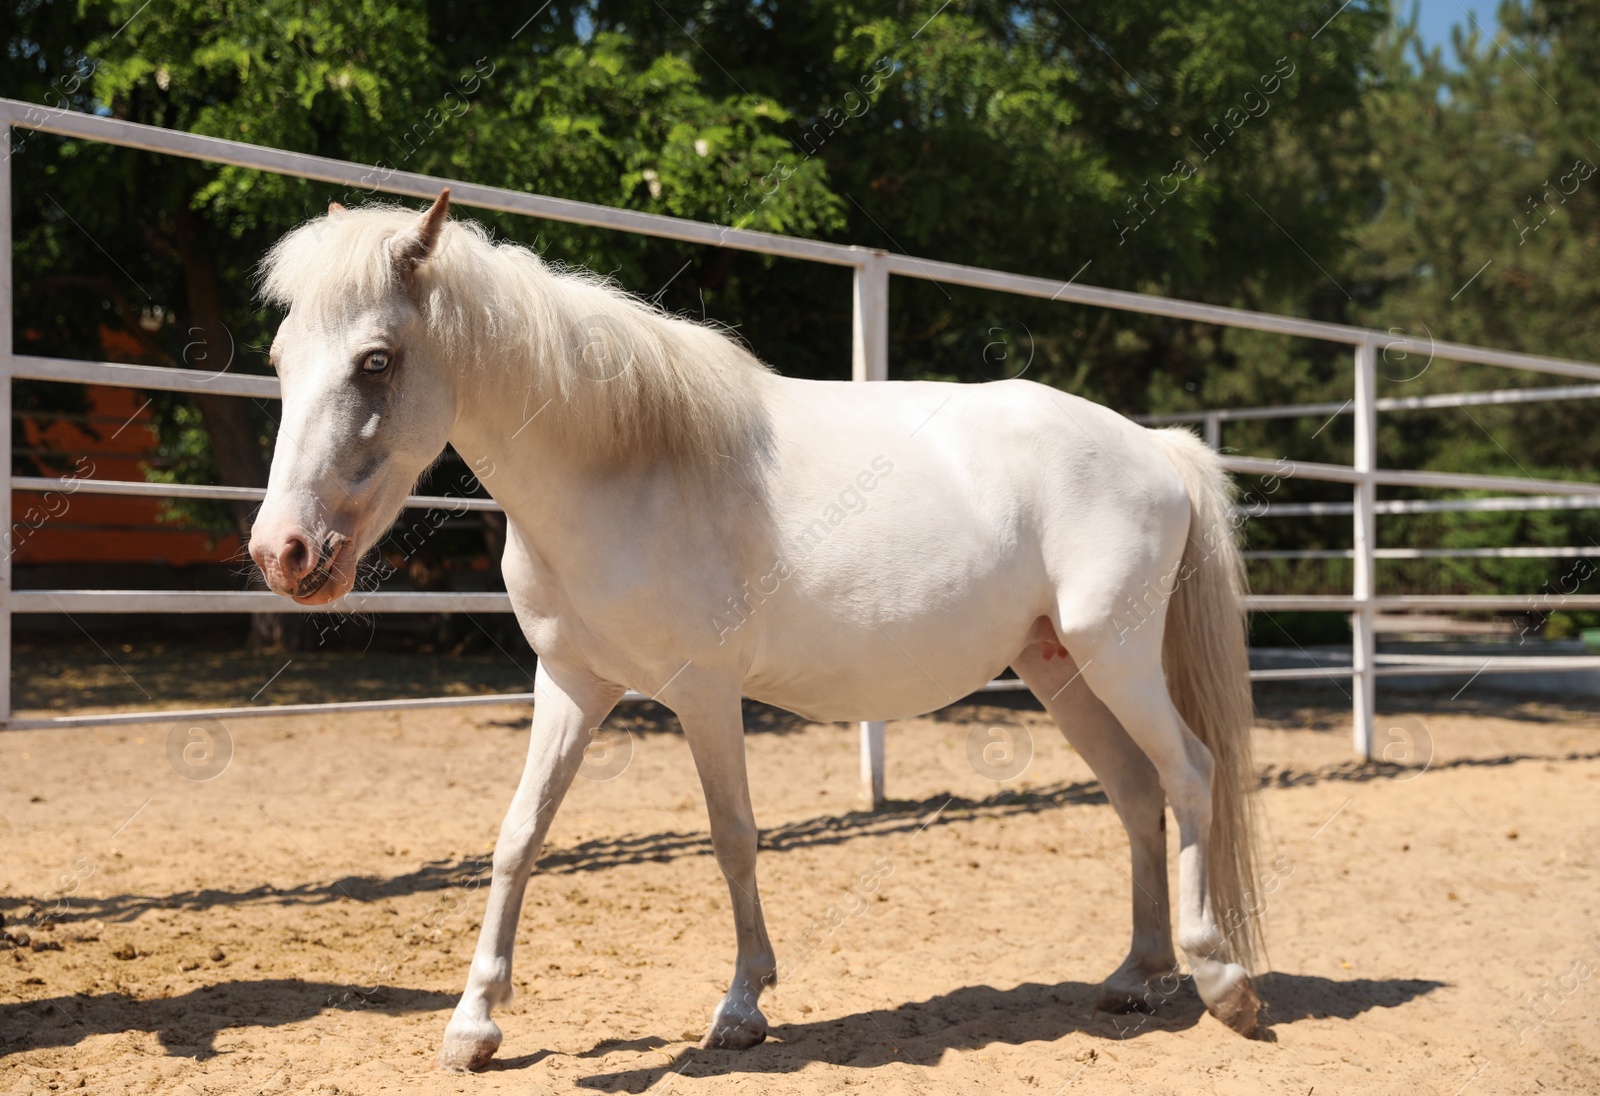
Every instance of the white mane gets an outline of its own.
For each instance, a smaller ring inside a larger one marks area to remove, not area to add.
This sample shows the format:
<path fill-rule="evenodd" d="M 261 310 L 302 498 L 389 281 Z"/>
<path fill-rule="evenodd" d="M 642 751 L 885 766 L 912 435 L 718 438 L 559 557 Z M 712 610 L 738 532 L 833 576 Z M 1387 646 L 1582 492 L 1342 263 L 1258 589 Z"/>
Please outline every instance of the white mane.
<path fill-rule="evenodd" d="M 533 388 L 534 407 L 553 399 L 563 413 L 546 415 L 551 428 L 565 430 L 574 446 L 603 458 L 663 455 L 686 467 L 752 456 L 766 433 L 753 384 L 766 367 L 723 332 L 663 312 L 591 272 L 556 270 L 526 247 L 492 240 L 484 227 L 470 220 L 446 223 L 436 246 L 414 274 L 415 298 L 426 326 L 458 368 L 518 370 Z M 287 309 L 312 302 L 375 304 L 405 288 L 386 247 L 388 239 L 415 222 L 415 211 L 383 204 L 334 213 L 304 223 L 282 238 L 260 264 L 260 292 L 265 301 Z"/>

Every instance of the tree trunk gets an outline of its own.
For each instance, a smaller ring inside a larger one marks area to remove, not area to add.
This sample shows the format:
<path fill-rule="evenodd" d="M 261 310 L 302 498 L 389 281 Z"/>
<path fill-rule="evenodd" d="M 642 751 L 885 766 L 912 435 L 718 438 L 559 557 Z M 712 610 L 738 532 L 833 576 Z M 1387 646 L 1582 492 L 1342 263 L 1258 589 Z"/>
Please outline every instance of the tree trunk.
<path fill-rule="evenodd" d="M 232 334 L 224 320 L 223 296 L 212 249 L 206 245 L 204 224 L 194 211 L 184 206 L 176 214 L 176 243 L 182 261 L 190 315 L 187 321 L 187 341 L 182 355 L 185 366 L 213 373 L 226 372 L 233 363 L 235 348 Z M 194 393 L 191 397 L 202 415 L 210 439 L 213 457 L 221 479 L 230 486 L 267 487 L 269 469 L 246 403 L 243 397 Z M 304 622 L 298 614 L 258 613 L 252 615 L 248 642 L 253 651 L 299 649 Z M 241 544 L 248 544 L 256 504 L 243 501 L 228 503 Z M 252 574 L 252 586 L 260 588 L 260 574 Z"/>

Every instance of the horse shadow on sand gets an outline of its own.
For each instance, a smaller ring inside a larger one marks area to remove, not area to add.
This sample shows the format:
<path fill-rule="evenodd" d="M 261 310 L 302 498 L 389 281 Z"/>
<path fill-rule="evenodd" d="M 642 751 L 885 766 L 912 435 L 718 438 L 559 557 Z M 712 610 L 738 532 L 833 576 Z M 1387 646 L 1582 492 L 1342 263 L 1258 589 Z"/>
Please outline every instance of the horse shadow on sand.
<path fill-rule="evenodd" d="M 1188 979 L 1158 1014 L 1113 1015 L 1093 1009 L 1097 986 L 1074 981 L 1051 985 L 1026 983 L 1007 990 L 974 985 L 922 1000 L 831 1019 L 772 1026 L 768 1042 L 744 1051 L 685 1049 L 673 1060 L 625 1070 L 594 1074 L 578 1080 L 579 1087 L 606 1092 L 642 1092 L 674 1073 L 693 1078 L 749 1074 L 790 1074 L 815 1062 L 870 1070 L 893 1062 L 933 1067 L 948 1050 L 976 1050 L 994 1044 L 1050 1043 L 1077 1032 L 1111 1042 L 1135 1039 L 1154 1033 L 1184 1031 L 1203 1021 L 1205 1010 Z M 1445 986 L 1441 981 L 1408 979 L 1338 981 L 1314 976 L 1272 973 L 1256 980 L 1263 999 L 1264 1039 L 1273 1041 L 1272 1026 L 1310 1018 L 1352 1019 L 1375 1008 L 1396 1008 Z M 648 1050 L 668 1045 L 665 1039 L 606 1040 L 579 1057 L 596 1057 L 623 1049 Z M 494 1061 L 489 1069 L 521 1069 L 549 1055 L 545 1052 Z"/>
<path fill-rule="evenodd" d="M 423 990 L 382 986 L 358 989 L 348 985 L 287 979 L 257 979 L 209 984 L 170 998 L 140 999 L 124 993 L 78 994 L 0 1004 L 0 1058 L 25 1051 L 74 1046 L 90 1036 L 135 1031 L 153 1031 L 169 1056 L 206 1060 L 229 1052 L 216 1046 L 218 1033 L 231 1028 L 274 1027 L 322 1018 L 326 1036 L 356 1012 L 369 1011 L 391 1015 L 452 1009 L 458 995 Z"/>
<path fill-rule="evenodd" d="M 795 1073 L 816 1062 L 869 1069 L 895 1062 L 934 1066 L 948 1050 L 974 1050 L 988 1045 L 1054 1041 L 1078 1032 L 1112 1042 L 1189 1029 L 1201 1022 L 1205 1010 L 1187 980 L 1156 1015 L 1111 1015 L 1092 1008 L 1097 987 L 1087 983 L 1025 984 L 1006 990 L 972 985 L 926 999 L 830 1019 L 773 1026 L 768 1043 L 740 1052 L 685 1049 L 671 1062 L 585 1077 L 579 1086 L 607 1092 L 642 1092 L 674 1071 L 689 1077 Z M 319 1037 L 332 1037 L 354 1012 L 391 1014 L 446 1011 L 455 1005 L 457 994 L 385 986 L 360 990 L 341 984 L 283 979 L 260 979 L 218 983 L 169 998 L 139 999 L 122 993 L 82 994 L 0 1004 L 0 1058 L 25 1051 L 75 1046 L 92 1035 L 153 1031 L 169 1056 L 207 1060 L 230 1052 L 216 1043 L 222 1031 L 280 1026 L 319 1020 Z M 1312 976 L 1269 973 L 1258 980 L 1268 1025 L 1313 1018 L 1351 1019 L 1375 1008 L 1396 1008 L 1445 985 L 1432 980 L 1333 980 Z M 598 1058 L 620 1050 L 647 1051 L 669 1045 L 670 1039 L 648 1037 L 605 1039 L 577 1057 Z M 543 1051 L 493 1060 L 490 1070 L 522 1070 L 557 1052 Z"/>

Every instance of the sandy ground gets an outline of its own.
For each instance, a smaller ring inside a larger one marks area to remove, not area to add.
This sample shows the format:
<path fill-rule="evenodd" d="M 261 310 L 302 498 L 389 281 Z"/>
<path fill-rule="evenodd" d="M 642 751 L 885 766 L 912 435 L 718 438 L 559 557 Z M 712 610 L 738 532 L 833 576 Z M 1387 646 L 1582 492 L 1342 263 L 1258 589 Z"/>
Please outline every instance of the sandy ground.
<path fill-rule="evenodd" d="M 0 953 L 0 1092 L 397 1093 L 632 1091 L 791 1093 L 1103 1093 L 1600 1092 L 1600 718 L 1561 706 L 1435 707 L 1388 719 L 1396 765 L 1360 766 L 1348 759 L 1348 714 L 1278 699 L 1257 734 L 1268 822 L 1271 972 L 1259 981 L 1271 1025 L 1269 1041 L 1244 1041 L 1207 1016 L 1188 986 L 1158 1017 L 1114 1017 L 1092 1011 L 1093 986 L 1123 957 L 1130 918 L 1125 837 L 1088 771 L 1039 712 L 971 704 L 888 730 L 890 809 L 858 811 L 855 731 L 755 710 L 747 746 L 764 848 L 759 877 L 784 980 L 764 1001 L 773 1037 L 750 1052 L 692 1050 L 732 970 L 730 903 L 706 841 L 704 806 L 686 746 L 669 720 L 623 719 L 633 759 L 613 780 L 580 779 L 557 820 L 520 924 L 516 1001 L 498 1014 L 506 1042 L 489 1072 L 466 1078 L 433 1071 L 435 1048 L 466 971 L 484 898 L 476 888 L 526 745 L 525 712 L 512 709 L 238 721 L 228 766 L 211 780 L 204 752 L 170 755 L 168 727 L 0 734 L 0 913 L 31 945 Z M 1033 742 L 1032 764 L 1005 784 L 975 773 L 967 747 L 997 725 Z"/>

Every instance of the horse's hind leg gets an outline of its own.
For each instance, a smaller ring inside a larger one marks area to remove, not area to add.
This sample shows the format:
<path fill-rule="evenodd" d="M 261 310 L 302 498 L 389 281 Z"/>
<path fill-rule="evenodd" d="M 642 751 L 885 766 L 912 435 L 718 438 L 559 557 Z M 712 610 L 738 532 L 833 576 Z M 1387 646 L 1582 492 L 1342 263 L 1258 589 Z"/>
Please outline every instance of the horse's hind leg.
<path fill-rule="evenodd" d="M 1231 955 L 1213 908 L 1208 870 L 1208 847 L 1211 839 L 1213 755 L 1189 728 L 1173 703 L 1162 669 L 1162 620 L 1154 620 L 1119 637 L 1104 626 L 1062 630 L 1061 640 L 1080 668 L 1083 679 L 1154 765 L 1179 827 L 1179 944 L 1190 961 L 1195 986 L 1211 1013 L 1247 1037 L 1256 1033 L 1259 1004 L 1246 971 Z"/>
<path fill-rule="evenodd" d="M 1132 888 L 1132 940 L 1128 956 L 1100 987 L 1095 1006 L 1111 1012 L 1154 1011 L 1163 995 L 1170 996 L 1176 964 L 1172 943 L 1167 868 L 1165 798 L 1155 768 L 1117 720 L 1082 679 L 1076 662 L 1053 643 L 1053 630 L 1046 641 L 1031 643 L 1012 666 L 1053 717 L 1068 741 L 1092 769 L 1127 831 L 1130 845 Z"/>
<path fill-rule="evenodd" d="M 438 1060 L 442 1069 L 456 1072 L 482 1068 L 499 1048 L 502 1033 L 491 1017 L 491 1010 L 512 998 L 512 958 L 516 929 L 527 881 L 555 813 L 581 765 L 590 730 L 602 722 L 624 690 L 575 677 L 558 685 L 542 659 L 535 680 L 536 700 L 526 766 L 502 824 L 494 851 L 488 901 L 465 990 L 448 1024 Z"/>

